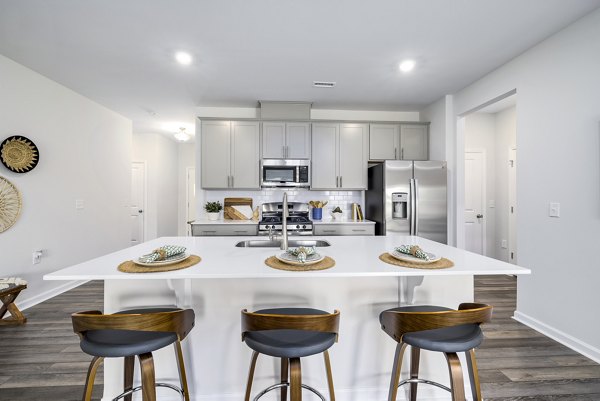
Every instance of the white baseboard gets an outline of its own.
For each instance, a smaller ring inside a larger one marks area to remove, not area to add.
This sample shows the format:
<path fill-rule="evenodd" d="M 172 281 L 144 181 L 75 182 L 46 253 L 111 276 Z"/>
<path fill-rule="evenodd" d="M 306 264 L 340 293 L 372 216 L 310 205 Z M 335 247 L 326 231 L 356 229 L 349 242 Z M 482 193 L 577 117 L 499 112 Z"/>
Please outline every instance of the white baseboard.
<path fill-rule="evenodd" d="M 513 318 L 519 322 L 543 334 L 593 360 L 598 363 L 600 363 L 600 349 L 592 346 L 572 336 L 518 311 L 515 311 Z"/>
<path fill-rule="evenodd" d="M 40 294 L 35 295 L 29 298 L 23 297 L 25 295 L 29 292 L 26 290 L 22 292 L 16 303 L 20 310 L 25 310 L 40 303 L 52 298 L 65 292 L 69 290 L 77 287 L 89 281 L 69 281 L 50 290 L 44 292 Z"/>

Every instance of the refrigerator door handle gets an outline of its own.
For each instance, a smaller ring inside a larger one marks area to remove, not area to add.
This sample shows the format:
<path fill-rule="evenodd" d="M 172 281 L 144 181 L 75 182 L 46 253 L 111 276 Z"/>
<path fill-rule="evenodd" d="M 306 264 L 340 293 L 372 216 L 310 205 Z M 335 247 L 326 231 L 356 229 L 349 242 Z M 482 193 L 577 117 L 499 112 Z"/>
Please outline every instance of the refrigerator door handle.
<path fill-rule="evenodd" d="M 419 233 L 419 190 L 418 179 L 413 179 L 414 183 L 414 215 L 413 219 L 414 223 L 414 235 L 418 235 Z"/>
<path fill-rule="evenodd" d="M 415 180 L 411 178 L 410 181 L 409 208 L 410 212 L 409 221 L 409 234 L 412 235 L 416 235 L 415 232 L 415 184 L 414 182 Z"/>

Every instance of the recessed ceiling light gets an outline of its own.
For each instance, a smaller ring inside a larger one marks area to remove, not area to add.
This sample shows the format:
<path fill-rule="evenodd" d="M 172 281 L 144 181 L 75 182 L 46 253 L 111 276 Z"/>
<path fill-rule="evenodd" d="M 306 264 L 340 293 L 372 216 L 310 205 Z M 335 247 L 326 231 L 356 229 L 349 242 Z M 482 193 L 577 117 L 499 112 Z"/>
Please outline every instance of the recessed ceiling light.
<path fill-rule="evenodd" d="M 176 61 L 183 65 L 190 65 L 192 62 L 192 57 L 189 53 L 180 51 L 175 54 L 175 57 Z"/>
<path fill-rule="evenodd" d="M 413 60 L 403 60 L 399 65 L 400 72 L 401 71 L 405 73 L 409 72 L 415 68 L 416 62 Z"/>

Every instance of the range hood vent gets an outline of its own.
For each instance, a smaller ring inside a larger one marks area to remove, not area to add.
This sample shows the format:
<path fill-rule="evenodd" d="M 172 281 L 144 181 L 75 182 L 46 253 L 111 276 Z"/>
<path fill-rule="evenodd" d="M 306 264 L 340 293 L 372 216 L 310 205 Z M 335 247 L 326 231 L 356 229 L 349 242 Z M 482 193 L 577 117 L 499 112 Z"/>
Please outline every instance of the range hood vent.
<path fill-rule="evenodd" d="M 313 87 L 324 88 L 333 88 L 336 84 L 336 82 L 320 81 L 313 81 Z"/>
<path fill-rule="evenodd" d="M 260 115 L 261 119 L 286 120 L 309 120 L 312 103 L 308 102 L 278 101 L 259 101 L 260 105 Z"/>

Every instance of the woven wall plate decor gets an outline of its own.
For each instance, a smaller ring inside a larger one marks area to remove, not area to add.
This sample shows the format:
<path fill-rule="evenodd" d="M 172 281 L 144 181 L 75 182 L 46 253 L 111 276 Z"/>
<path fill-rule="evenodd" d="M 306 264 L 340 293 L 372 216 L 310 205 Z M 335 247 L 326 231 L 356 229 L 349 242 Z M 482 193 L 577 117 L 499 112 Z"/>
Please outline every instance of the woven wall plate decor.
<path fill-rule="evenodd" d="M 20 135 L 17 135 L 6 138 L 0 145 L 0 160 L 5 167 L 14 172 L 19 173 L 25 173 L 30 171 L 38 165 L 39 157 L 39 152 L 37 146 L 29 139 Z"/>
<path fill-rule="evenodd" d="M 16 187 L 9 181 L 3 177 L 0 176 L 0 233 L 4 232 L 12 226 L 16 221 L 20 213 L 22 205 L 21 195 Z"/>

